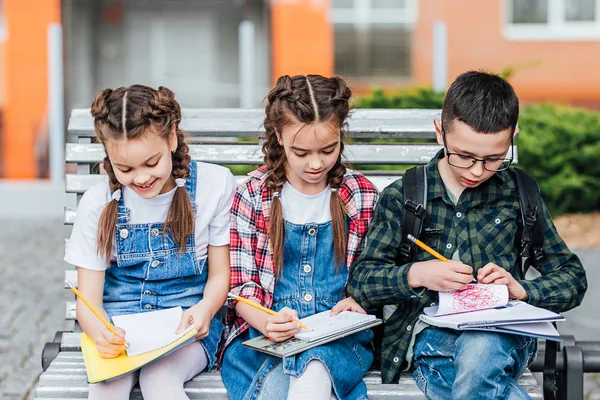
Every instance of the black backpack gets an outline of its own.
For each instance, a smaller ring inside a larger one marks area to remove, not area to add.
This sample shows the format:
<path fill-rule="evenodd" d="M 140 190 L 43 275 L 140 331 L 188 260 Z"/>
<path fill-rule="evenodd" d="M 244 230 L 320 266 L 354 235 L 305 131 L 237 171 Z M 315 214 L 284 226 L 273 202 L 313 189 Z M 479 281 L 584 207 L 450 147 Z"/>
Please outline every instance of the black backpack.
<path fill-rule="evenodd" d="M 517 168 L 511 168 L 510 171 L 515 179 L 519 199 L 521 219 L 519 220 L 515 243 L 519 250 L 518 262 L 519 266 L 519 277 L 523 280 L 529 267 L 538 265 L 543 258 L 543 238 L 542 225 L 543 221 L 541 197 L 537 183 L 530 175 Z M 397 256 L 397 265 L 403 265 L 414 259 L 416 245 L 408 239 L 408 233 L 417 238 L 421 235 L 426 217 L 427 195 L 427 179 L 424 165 L 407 170 L 403 179 L 404 203 L 404 209 L 402 227 L 402 241 Z M 429 228 L 423 229 L 426 233 Z"/>
<path fill-rule="evenodd" d="M 520 279 L 525 279 L 526 272 L 532 266 L 537 267 L 543 258 L 543 229 L 542 225 L 544 220 L 542 203 L 539 188 L 533 177 L 521 170 L 516 168 L 509 169 L 515 179 L 519 201 L 521 218 L 518 223 L 518 228 L 515 238 L 515 244 L 519 250 L 517 263 L 520 267 L 518 271 Z M 427 197 L 427 184 L 426 171 L 424 165 L 407 170 L 403 178 L 404 206 L 402 229 L 402 241 L 397 256 L 397 265 L 403 265 L 414 259 L 416 245 L 408 239 L 408 233 L 418 238 L 423 230 L 423 225 L 426 217 Z M 543 374 L 543 384 L 544 398 L 555 398 L 556 361 L 557 343 L 553 341 L 547 341 Z M 425 233 L 430 228 L 424 228 Z"/>

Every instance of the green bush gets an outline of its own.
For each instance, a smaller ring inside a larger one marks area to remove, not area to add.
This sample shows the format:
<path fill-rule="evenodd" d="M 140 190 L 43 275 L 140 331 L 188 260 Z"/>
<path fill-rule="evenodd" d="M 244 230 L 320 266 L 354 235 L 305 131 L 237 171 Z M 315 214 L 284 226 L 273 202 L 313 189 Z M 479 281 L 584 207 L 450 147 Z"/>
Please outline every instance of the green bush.
<path fill-rule="evenodd" d="M 411 90 L 407 90 L 386 94 L 382 88 L 376 88 L 370 95 L 354 98 L 353 106 L 357 108 L 391 108 L 414 109 L 441 109 L 445 94 L 435 92 L 430 88 L 416 88 Z"/>
<path fill-rule="evenodd" d="M 539 185 L 545 202 L 554 216 L 570 212 L 587 212 L 600 209 L 600 112 L 552 104 L 522 106 L 519 120 L 520 134 L 516 144 L 518 148 L 518 166 L 535 177 Z M 376 89 L 369 95 L 355 99 L 354 106 L 358 108 L 419 108 L 438 109 L 442 107 L 444 93 L 434 93 L 432 89 L 418 89 L 386 94 L 382 89 Z"/>
<path fill-rule="evenodd" d="M 518 165 L 535 177 L 541 189 L 544 200 L 554 215 L 570 212 L 587 212 L 600 209 L 600 112 L 550 104 L 530 105 L 522 107 L 519 121 L 520 133 L 517 141 L 519 161 Z"/>

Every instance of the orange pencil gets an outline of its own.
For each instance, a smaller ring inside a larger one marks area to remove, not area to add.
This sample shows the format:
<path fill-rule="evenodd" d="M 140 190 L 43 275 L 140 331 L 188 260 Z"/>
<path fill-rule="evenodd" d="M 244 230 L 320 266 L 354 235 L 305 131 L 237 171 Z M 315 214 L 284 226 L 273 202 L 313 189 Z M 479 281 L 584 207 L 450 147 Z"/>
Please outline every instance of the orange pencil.
<path fill-rule="evenodd" d="M 243 303 L 253 307 L 267 313 L 271 315 L 275 315 L 278 313 L 274 311 L 256 303 L 248 300 L 239 296 L 237 296 L 231 293 L 228 293 L 228 297 L 229 297 Z M 307 330 L 309 329 L 305 324 L 301 323 L 300 322 L 300 327 Z"/>
<path fill-rule="evenodd" d="M 406 235 L 410 241 L 411 241 L 441 261 L 445 262 L 449 262 L 449 260 L 439 253 L 421 241 L 410 234 Z M 474 278 L 470 281 L 472 282 L 476 282 L 478 281 Z"/>
<path fill-rule="evenodd" d="M 78 298 L 82 300 L 85 304 L 96 316 L 105 326 L 107 328 L 114 334 L 118 336 L 118 334 L 113 325 L 108 322 L 79 291 L 68 281 L 66 281 L 66 285 L 75 293 Z"/>

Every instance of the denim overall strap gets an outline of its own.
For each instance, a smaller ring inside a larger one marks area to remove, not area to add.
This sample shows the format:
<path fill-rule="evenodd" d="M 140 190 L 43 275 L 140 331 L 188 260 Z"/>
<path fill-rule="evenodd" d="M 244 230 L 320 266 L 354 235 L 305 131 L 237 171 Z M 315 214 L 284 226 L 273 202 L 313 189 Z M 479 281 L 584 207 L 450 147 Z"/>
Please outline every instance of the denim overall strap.
<path fill-rule="evenodd" d="M 186 180 L 185 188 L 187 189 L 191 201 L 195 209 L 196 201 L 197 179 L 197 166 L 196 162 L 192 160 L 188 166 L 190 172 L 189 176 Z"/>

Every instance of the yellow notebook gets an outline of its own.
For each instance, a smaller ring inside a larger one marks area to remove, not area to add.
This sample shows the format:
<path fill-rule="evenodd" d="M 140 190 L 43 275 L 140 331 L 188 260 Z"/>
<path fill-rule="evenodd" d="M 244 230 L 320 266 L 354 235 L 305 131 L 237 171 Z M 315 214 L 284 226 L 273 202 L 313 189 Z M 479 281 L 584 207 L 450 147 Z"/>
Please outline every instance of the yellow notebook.
<path fill-rule="evenodd" d="M 174 334 L 179 323 L 183 312 L 180 306 L 169 309 L 137 314 L 122 315 L 113 317 L 114 323 L 126 331 L 125 337 L 130 346 L 127 350 L 115 358 L 107 359 L 101 357 L 93 340 L 83 332 L 80 336 L 80 341 L 89 383 L 101 382 L 113 379 L 134 371 L 164 356 L 181 347 L 194 341 L 197 331 L 192 327 L 180 334 Z"/>
<path fill-rule="evenodd" d="M 177 340 L 166 346 L 153 351 L 130 357 L 124 352 L 115 358 L 109 359 L 102 358 L 99 353 L 93 340 L 83 332 L 80 336 L 80 341 L 85 364 L 89 384 L 111 380 L 134 371 L 149 363 L 154 361 L 185 345 L 193 342 L 197 333 L 196 329 L 192 329 Z"/>

